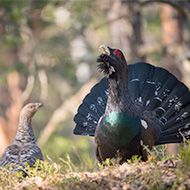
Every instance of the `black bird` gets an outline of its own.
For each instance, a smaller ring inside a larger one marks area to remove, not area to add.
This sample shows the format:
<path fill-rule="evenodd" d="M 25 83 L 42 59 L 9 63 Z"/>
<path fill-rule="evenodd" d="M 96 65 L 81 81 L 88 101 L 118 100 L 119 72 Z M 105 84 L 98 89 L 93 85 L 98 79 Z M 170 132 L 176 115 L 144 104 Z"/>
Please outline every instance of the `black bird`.
<path fill-rule="evenodd" d="M 35 136 L 34 135 L 31 124 L 32 118 L 39 108 L 43 106 L 41 103 L 28 103 L 22 110 L 20 114 L 18 130 L 15 138 L 11 145 L 6 148 L 2 156 L 0 161 L 1 167 L 5 167 L 9 165 L 12 165 L 12 171 L 23 171 L 24 165 L 22 165 L 26 162 L 30 167 L 34 167 L 34 165 L 37 159 L 42 160 L 43 160 L 43 156 L 41 151 L 39 147 L 36 144 Z"/>
<path fill-rule="evenodd" d="M 178 143 L 183 142 L 183 138 L 190 139 L 190 93 L 187 87 L 174 76 L 165 69 L 153 66 L 147 63 L 142 62 L 131 65 L 127 65 L 126 61 L 122 52 L 117 49 L 112 49 L 104 45 L 102 45 L 103 53 L 97 58 L 97 62 L 101 62 L 98 66 L 99 70 L 103 72 L 107 76 L 92 88 L 90 93 L 84 98 L 83 102 L 78 109 L 78 113 L 75 115 L 74 119 L 76 126 L 74 130 L 74 134 L 81 135 L 95 136 L 96 152 L 97 159 L 101 162 L 108 158 L 121 157 L 121 163 L 135 155 L 141 156 L 143 161 L 147 160 L 147 152 L 143 149 L 143 145 L 147 145 L 150 149 L 155 145 L 170 143 Z"/>

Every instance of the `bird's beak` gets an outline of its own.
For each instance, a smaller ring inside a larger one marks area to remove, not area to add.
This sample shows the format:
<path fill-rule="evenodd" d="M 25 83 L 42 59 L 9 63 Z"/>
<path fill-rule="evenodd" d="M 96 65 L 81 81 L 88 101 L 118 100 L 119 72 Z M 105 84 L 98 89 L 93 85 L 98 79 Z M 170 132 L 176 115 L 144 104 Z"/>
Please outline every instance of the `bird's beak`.
<path fill-rule="evenodd" d="M 43 106 L 43 104 L 41 103 L 36 103 L 36 107 L 39 108 Z"/>
<path fill-rule="evenodd" d="M 110 56 L 110 52 L 109 48 L 105 45 L 100 45 L 99 47 L 99 51 L 100 51 L 104 54 L 108 54 L 106 55 Z"/>

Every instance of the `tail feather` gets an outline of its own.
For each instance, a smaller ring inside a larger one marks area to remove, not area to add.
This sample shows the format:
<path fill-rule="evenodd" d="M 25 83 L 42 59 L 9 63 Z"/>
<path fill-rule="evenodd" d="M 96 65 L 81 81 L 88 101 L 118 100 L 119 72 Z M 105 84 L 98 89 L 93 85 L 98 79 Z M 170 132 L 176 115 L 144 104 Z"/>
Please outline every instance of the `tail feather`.
<path fill-rule="evenodd" d="M 130 65 L 128 66 L 129 70 L 129 75 L 128 73 L 129 80 L 138 79 L 140 81 L 145 81 L 149 78 L 151 78 L 153 73 L 154 73 L 155 67 L 149 64 L 145 63 L 135 63 L 137 64 Z"/>
<path fill-rule="evenodd" d="M 99 118 L 104 114 L 107 101 L 108 93 L 109 95 L 108 88 L 108 82 L 106 78 L 104 78 L 97 84 L 92 88 L 90 93 L 84 98 L 83 103 L 79 106 L 78 111 L 74 118 L 75 123 L 77 124 L 74 130 L 74 134 L 81 135 L 85 135 L 94 136 L 95 131 Z"/>
<path fill-rule="evenodd" d="M 178 99 L 176 103 L 171 106 L 169 103 L 168 107 L 169 105 L 169 110 L 168 108 L 167 112 L 164 113 L 163 116 L 164 117 L 169 120 L 170 119 L 175 118 L 175 116 L 180 112 L 180 113 L 181 115 L 184 109 L 186 110 L 186 106 L 190 104 L 190 94 L 188 93 L 186 93 L 186 94 L 182 96 Z M 183 110 L 181 112 L 179 111 L 183 108 Z"/>
<path fill-rule="evenodd" d="M 190 103 L 189 105 L 184 107 L 181 111 L 176 114 L 168 120 L 164 127 L 166 129 L 170 127 L 173 127 L 174 125 L 177 126 L 178 130 L 179 129 L 177 125 L 178 122 L 181 126 L 181 127 L 185 126 L 181 124 L 181 121 L 185 120 L 188 124 L 188 121 L 190 124 L 190 117 L 189 119 L 190 115 Z"/>
<path fill-rule="evenodd" d="M 81 135 L 90 136 L 94 136 L 95 131 L 94 127 L 90 124 L 88 122 L 88 127 L 82 126 L 79 124 L 77 124 L 73 132 L 74 132 L 75 135 Z"/>
<path fill-rule="evenodd" d="M 174 76 L 166 70 L 161 68 L 155 67 L 156 68 L 148 71 L 155 73 L 151 75 L 148 73 L 144 74 L 152 77 L 143 77 L 148 80 L 144 81 L 140 81 L 141 85 L 142 85 L 142 89 L 139 94 L 141 98 L 143 106 L 143 111 L 148 111 L 152 114 L 154 118 L 151 127 L 153 128 L 155 139 L 155 144 L 167 143 L 171 143 L 175 138 L 175 142 L 179 142 L 183 141 L 183 137 L 179 133 L 179 127 L 183 128 L 182 133 L 183 135 L 184 127 L 187 123 L 190 123 L 190 118 L 186 116 L 190 111 L 189 105 L 190 103 L 190 93 L 187 87 L 182 83 Z M 186 132 L 189 130 L 190 132 L 190 125 L 187 131 L 187 128 L 184 137 L 189 137 L 190 133 Z M 153 120 L 151 119 L 147 117 L 148 120 Z M 152 67 L 154 66 L 146 65 Z M 154 117 L 154 112 L 156 114 Z M 180 123 L 177 122 L 180 120 Z M 184 119 L 185 116 L 185 121 Z M 153 123 L 158 123 L 156 124 Z"/>
<path fill-rule="evenodd" d="M 135 100 L 141 101 L 140 97 L 142 96 L 142 92 L 144 84 L 143 82 L 145 81 L 152 76 L 152 74 L 155 69 L 155 67 L 153 66 L 149 66 L 149 64 L 143 63 L 137 63 L 133 65 L 129 65 L 129 74 L 128 78 L 129 84 L 129 89 L 131 97 L 133 101 L 137 101 Z M 148 89 L 150 87 L 151 89 L 151 84 L 150 86 L 147 82 Z M 145 73 L 149 73 L 147 75 L 143 74 Z M 145 96 L 142 97 L 145 98 Z"/>
<path fill-rule="evenodd" d="M 177 131 L 176 133 L 168 135 L 163 136 L 163 138 L 161 135 L 161 139 L 162 139 L 159 144 L 165 144 L 169 142 L 172 143 L 180 143 L 181 141 L 178 142 L 179 138 L 179 134 Z M 156 145 L 158 145 L 157 143 Z"/>
<path fill-rule="evenodd" d="M 188 91 L 188 90 L 182 83 L 178 82 L 178 83 L 173 89 L 173 91 L 172 89 L 169 95 L 168 93 L 168 95 L 164 100 L 162 103 L 162 105 L 163 109 L 167 109 L 171 107 L 172 105 L 176 105 L 176 103 L 180 103 L 181 104 L 181 102 L 179 100 L 179 98 L 185 94 L 183 93 L 187 93 Z"/>
<path fill-rule="evenodd" d="M 131 82 L 130 80 L 129 85 L 130 93 L 132 101 L 135 102 L 135 99 L 136 101 L 139 96 L 140 98 L 140 83 L 137 81 L 135 81 Z"/>
<path fill-rule="evenodd" d="M 149 101 L 154 99 L 155 97 L 155 92 L 154 94 L 155 90 L 156 90 L 154 85 L 153 85 L 149 83 L 145 83 L 142 88 L 142 91 L 141 96 L 143 100 L 143 107 L 145 107 L 149 102 Z M 151 92 L 152 92 L 154 93 L 150 93 Z M 147 90 L 144 90 L 145 89 Z"/>
<path fill-rule="evenodd" d="M 160 84 L 164 84 L 165 80 L 166 82 L 170 76 L 168 71 L 162 68 L 156 67 L 155 68 L 154 73 L 152 77 L 151 76 L 152 81 L 159 81 Z"/>
<path fill-rule="evenodd" d="M 97 122 L 94 122 L 99 120 L 99 115 L 101 114 L 96 114 L 96 112 L 94 109 L 93 111 L 90 109 L 84 104 L 83 108 L 81 109 L 80 110 L 80 117 L 78 117 L 84 120 L 88 120 L 86 121 L 91 122 L 97 124 Z M 87 113 L 89 114 L 86 114 Z"/>
<path fill-rule="evenodd" d="M 186 140 L 190 139 L 190 123 L 187 123 L 187 121 L 183 121 L 185 122 L 179 123 L 175 126 L 179 128 L 178 130 L 175 130 L 175 128 L 170 129 L 166 131 L 161 135 L 159 143 L 155 143 L 158 144 L 171 143 L 180 143 L 184 141 L 184 137 Z M 183 128 L 181 128 L 182 125 L 186 126 Z"/>
<path fill-rule="evenodd" d="M 102 97 L 102 99 L 91 95 L 90 93 L 89 95 L 87 95 L 83 102 L 83 104 L 81 108 L 80 107 L 80 112 L 85 114 L 85 112 L 88 113 L 92 113 L 96 114 L 93 116 L 96 116 L 98 118 L 104 113 L 102 109 L 103 105 L 104 106 L 103 102 L 101 105 L 101 103 L 98 105 L 97 105 L 94 103 L 92 102 L 96 102 L 98 101 L 102 102 L 104 101 Z M 101 97 L 100 95 L 99 97 Z M 89 101 L 90 100 L 92 101 Z"/>
<path fill-rule="evenodd" d="M 175 124 L 176 128 L 169 127 L 165 127 L 164 131 L 162 133 L 163 136 L 166 136 L 170 134 L 174 134 L 176 131 L 178 134 L 179 131 L 183 131 L 184 129 L 185 128 L 180 126 L 185 126 L 187 123 L 188 125 L 187 120 L 189 120 L 189 118 L 186 120 L 182 121 Z M 177 127 L 178 130 L 176 130 Z"/>
<path fill-rule="evenodd" d="M 174 89 L 178 82 L 179 82 L 176 77 L 172 75 L 168 72 L 167 71 L 167 75 L 169 75 L 167 79 L 167 80 L 162 83 L 161 81 L 160 84 L 161 85 L 160 88 L 157 93 L 158 94 L 157 97 L 161 99 L 162 99 L 162 101 L 170 94 L 172 89 Z M 160 80 L 160 77 L 159 78 Z"/>

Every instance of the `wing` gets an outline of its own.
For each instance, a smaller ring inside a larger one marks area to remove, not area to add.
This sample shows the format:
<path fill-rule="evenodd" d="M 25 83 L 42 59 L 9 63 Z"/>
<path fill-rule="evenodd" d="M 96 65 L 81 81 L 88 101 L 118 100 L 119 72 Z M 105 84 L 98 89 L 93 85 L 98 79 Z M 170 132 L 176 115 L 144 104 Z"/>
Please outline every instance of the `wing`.
<path fill-rule="evenodd" d="M 31 144 L 33 145 L 28 145 L 23 148 L 22 147 L 20 161 L 23 165 L 26 161 L 30 166 L 31 167 L 33 167 L 36 162 L 36 160 L 42 160 L 43 162 L 43 156 L 41 151 L 39 147 L 36 146 L 38 145 L 35 145 Z"/>
<path fill-rule="evenodd" d="M 23 166 L 23 165 L 25 162 L 29 164 L 32 168 L 33 167 L 37 159 L 42 160 L 43 160 L 43 156 L 41 151 L 36 145 L 32 144 L 31 144 L 24 146 L 19 146 L 15 144 L 13 144 L 8 147 L 7 148 L 4 152 L 1 159 L 1 167 L 4 167 L 10 164 L 14 166 L 13 169 L 13 170 L 17 170 L 18 166 Z"/>
<path fill-rule="evenodd" d="M 15 164 L 17 165 L 19 164 L 19 160 L 18 156 L 20 151 L 20 147 L 14 144 L 9 146 L 5 149 L 5 150 L 1 158 L 1 163 L 0 161 L 1 167 L 4 167 L 10 164 L 15 165 Z"/>

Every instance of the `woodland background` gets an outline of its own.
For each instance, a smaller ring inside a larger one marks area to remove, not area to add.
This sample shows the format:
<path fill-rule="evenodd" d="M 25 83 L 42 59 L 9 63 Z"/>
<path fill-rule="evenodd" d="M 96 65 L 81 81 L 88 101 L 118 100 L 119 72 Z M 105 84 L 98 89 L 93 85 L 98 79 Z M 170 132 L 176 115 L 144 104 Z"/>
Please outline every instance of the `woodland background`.
<path fill-rule="evenodd" d="M 87 0 L 72 0 L 68 1 L 46 0 L 0 0 L 0 156 L 4 150 L 13 140 L 16 134 L 19 114 L 23 106 L 30 102 L 42 102 L 44 105 L 35 116 L 32 123 L 34 132 L 39 146 L 42 150 L 45 160 L 47 155 L 54 161 L 59 162 L 59 158 L 64 157 L 68 153 L 75 164 L 80 163 L 80 160 L 90 160 L 94 155 L 93 138 L 73 135 L 73 130 L 75 126 L 73 119 L 79 105 L 84 97 L 90 89 L 103 76 L 97 72 L 96 58 L 100 53 L 98 50 L 99 45 L 105 44 L 122 50 L 130 64 L 140 61 L 145 61 L 157 66 L 161 66 L 167 69 L 174 74 L 190 88 L 190 0 L 159 0 L 155 1 L 141 0 L 97 0 L 93 1 Z"/>

